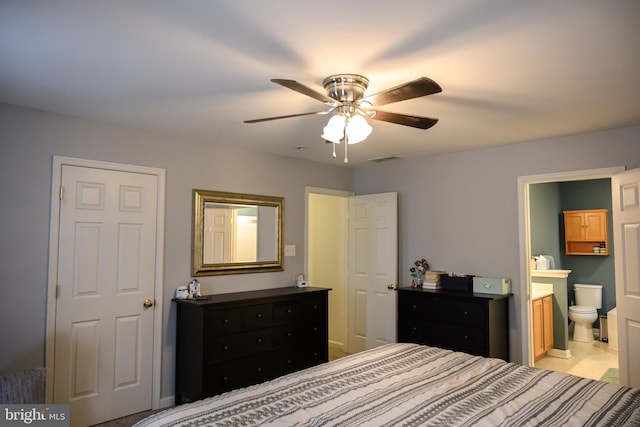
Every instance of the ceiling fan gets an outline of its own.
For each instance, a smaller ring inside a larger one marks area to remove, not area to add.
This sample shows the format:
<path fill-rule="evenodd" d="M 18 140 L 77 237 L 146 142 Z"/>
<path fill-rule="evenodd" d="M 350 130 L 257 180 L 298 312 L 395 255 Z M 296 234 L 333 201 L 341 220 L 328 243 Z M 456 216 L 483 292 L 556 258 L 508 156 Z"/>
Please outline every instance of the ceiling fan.
<path fill-rule="evenodd" d="M 344 162 L 348 164 L 347 151 L 347 145 L 362 142 L 372 131 L 365 119 L 371 119 L 423 129 L 428 129 L 437 123 L 438 119 L 433 118 L 380 111 L 375 107 L 442 92 L 442 88 L 435 82 L 427 77 L 423 77 L 368 96 L 363 96 L 369 84 L 369 80 L 364 76 L 356 74 L 335 74 L 324 79 L 323 84 L 326 94 L 317 91 L 294 80 L 282 79 L 271 79 L 271 81 L 320 101 L 328 106 L 328 110 L 248 120 L 244 123 L 254 123 L 302 116 L 334 114 L 325 128 L 322 137 L 328 142 L 333 143 L 333 156 L 336 157 L 335 150 L 335 144 L 339 144 L 342 140 L 346 141 Z"/>

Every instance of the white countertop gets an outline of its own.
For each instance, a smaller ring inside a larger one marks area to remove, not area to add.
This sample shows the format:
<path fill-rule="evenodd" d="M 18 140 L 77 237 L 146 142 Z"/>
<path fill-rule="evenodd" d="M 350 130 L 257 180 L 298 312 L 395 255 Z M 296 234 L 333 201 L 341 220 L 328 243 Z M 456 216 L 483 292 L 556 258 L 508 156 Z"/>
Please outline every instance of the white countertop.
<path fill-rule="evenodd" d="M 539 277 L 562 278 L 567 278 L 568 276 L 571 272 L 571 270 L 531 270 L 531 276 Z"/>

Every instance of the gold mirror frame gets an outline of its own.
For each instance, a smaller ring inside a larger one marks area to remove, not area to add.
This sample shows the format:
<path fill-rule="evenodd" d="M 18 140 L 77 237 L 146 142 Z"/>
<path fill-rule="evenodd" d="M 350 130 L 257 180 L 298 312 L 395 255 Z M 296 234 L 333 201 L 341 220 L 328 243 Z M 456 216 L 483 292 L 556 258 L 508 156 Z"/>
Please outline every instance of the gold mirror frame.
<path fill-rule="evenodd" d="M 192 276 L 198 276 L 236 274 L 278 271 L 283 271 L 283 220 L 284 198 L 278 197 L 193 189 L 193 218 L 192 249 Z M 275 207 L 276 211 L 277 233 L 276 232 L 277 246 L 277 259 L 272 261 L 240 262 L 220 263 L 208 264 L 204 263 L 204 243 L 205 207 L 206 203 Z"/>

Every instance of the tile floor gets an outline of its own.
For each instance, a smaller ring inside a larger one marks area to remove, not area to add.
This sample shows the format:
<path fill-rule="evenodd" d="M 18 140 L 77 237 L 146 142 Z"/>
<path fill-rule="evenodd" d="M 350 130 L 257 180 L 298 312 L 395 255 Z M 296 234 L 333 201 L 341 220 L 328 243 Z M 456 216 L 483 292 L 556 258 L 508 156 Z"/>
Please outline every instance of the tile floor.
<path fill-rule="evenodd" d="M 568 345 L 572 355 L 571 359 L 565 359 L 556 357 L 548 356 L 535 363 L 534 367 L 569 373 L 577 376 L 599 380 L 609 368 L 618 368 L 618 354 L 615 350 L 610 350 L 607 343 L 596 340 L 590 343 L 583 343 L 570 340 Z"/>

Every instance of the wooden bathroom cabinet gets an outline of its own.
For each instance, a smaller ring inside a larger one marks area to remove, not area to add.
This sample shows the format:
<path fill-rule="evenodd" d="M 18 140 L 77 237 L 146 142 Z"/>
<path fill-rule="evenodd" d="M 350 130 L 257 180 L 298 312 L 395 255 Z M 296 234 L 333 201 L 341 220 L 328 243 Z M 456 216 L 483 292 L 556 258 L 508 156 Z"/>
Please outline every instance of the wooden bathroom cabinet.
<path fill-rule="evenodd" d="M 548 351 L 553 347 L 553 326 L 552 295 L 550 295 L 536 299 L 532 301 L 533 325 L 534 353 L 534 361 L 537 361 L 546 356 Z"/>
<path fill-rule="evenodd" d="M 588 255 L 605 256 L 609 255 L 608 226 L 608 210 L 604 209 L 597 209 L 595 210 L 578 210 L 564 211 L 565 250 L 567 255 Z M 598 247 L 597 253 L 593 248 Z"/>

